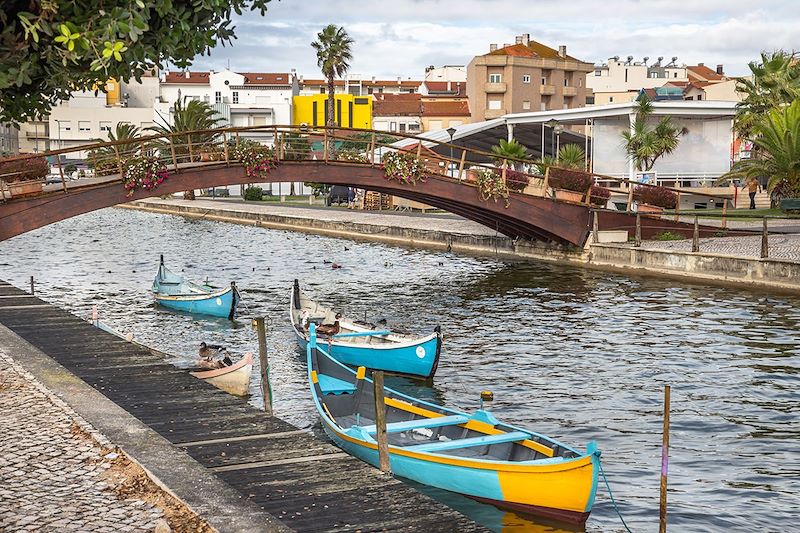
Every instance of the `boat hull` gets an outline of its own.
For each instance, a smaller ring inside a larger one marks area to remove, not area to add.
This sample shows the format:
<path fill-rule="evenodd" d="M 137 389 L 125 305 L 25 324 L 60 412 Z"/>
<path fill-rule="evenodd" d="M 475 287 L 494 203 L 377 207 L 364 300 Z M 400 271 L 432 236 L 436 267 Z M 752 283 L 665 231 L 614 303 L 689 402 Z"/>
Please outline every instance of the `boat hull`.
<path fill-rule="evenodd" d="M 175 295 L 155 294 L 155 299 L 158 304 L 167 308 L 185 312 L 232 319 L 234 315 L 239 299 L 234 287 L 230 287 L 224 290 L 204 295 Z"/>
<path fill-rule="evenodd" d="M 596 490 L 599 458 L 592 455 L 561 463 L 536 465 L 526 464 L 509 465 L 415 452 L 390 446 L 390 466 L 393 474 L 427 485 L 458 493 L 502 508 L 577 524 L 585 523 L 590 513 Z M 377 445 L 354 438 L 339 431 L 323 420 L 323 428 L 336 445 L 348 453 L 374 466 L 379 466 Z"/>
<path fill-rule="evenodd" d="M 247 353 L 244 358 L 232 366 L 205 371 L 191 372 L 193 376 L 203 380 L 228 393 L 239 396 L 244 396 L 248 394 L 253 365 L 253 359 L 252 354 Z"/>
<path fill-rule="evenodd" d="M 427 379 L 433 377 L 437 369 L 441 350 L 441 336 L 438 332 L 413 343 L 402 346 L 374 346 L 333 341 L 328 342 L 322 338 L 318 341 L 332 357 L 345 364 L 356 367 L 362 366 L 374 370 L 380 370 L 395 374 Z M 295 333 L 300 346 L 305 352 L 308 342 L 307 337 L 295 329 Z"/>

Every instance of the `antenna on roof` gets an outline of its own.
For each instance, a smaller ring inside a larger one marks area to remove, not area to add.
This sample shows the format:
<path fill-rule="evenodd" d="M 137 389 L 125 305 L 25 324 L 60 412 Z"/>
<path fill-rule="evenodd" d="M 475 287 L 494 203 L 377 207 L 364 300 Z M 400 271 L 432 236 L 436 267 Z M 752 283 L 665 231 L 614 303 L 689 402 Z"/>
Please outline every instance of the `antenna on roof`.
<path fill-rule="evenodd" d="M 627 59 L 626 63 L 629 64 L 631 63 L 634 58 L 634 56 L 630 55 L 626 57 L 628 58 Z"/>
<path fill-rule="evenodd" d="M 649 59 L 649 56 L 644 56 L 643 58 L 643 62 L 645 66 L 646 66 Z"/>
<path fill-rule="evenodd" d="M 230 58 L 228 58 L 227 61 L 227 70 L 230 70 Z"/>

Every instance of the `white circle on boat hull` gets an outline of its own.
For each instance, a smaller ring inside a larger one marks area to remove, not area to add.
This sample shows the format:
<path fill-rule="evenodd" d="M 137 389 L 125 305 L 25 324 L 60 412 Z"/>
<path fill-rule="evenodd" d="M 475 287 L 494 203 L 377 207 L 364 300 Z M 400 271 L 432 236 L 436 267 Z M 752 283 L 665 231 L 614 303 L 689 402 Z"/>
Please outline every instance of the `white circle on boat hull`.
<path fill-rule="evenodd" d="M 216 298 L 215 303 L 216 301 L 216 305 L 220 306 L 222 305 L 222 301 L 220 297 Z"/>
<path fill-rule="evenodd" d="M 424 358 L 425 356 L 425 351 L 424 347 L 420 346 L 419 345 L 416 349 L 416 354 L 418 358 Z"/>

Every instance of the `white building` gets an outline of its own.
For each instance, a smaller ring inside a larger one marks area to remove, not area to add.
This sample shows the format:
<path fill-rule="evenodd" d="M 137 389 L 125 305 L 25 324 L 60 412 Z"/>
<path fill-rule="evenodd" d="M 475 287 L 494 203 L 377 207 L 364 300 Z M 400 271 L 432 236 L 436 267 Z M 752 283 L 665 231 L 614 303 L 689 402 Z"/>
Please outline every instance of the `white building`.
<path fill-rule="evenodd" d="M 465 65 L 445 65 L 441 67 L 435 67 L 432 65 L 425 69 L 425 76 L 424 81 L 429 82 L 460 82 L 465 84 L 467 80 L 467 71 Z"/>
<path fill-rule="evenodd" d="M 669 82 L 689 82 L 687 65 L 676 65 L 677 57 L 673 57 L 671 62 L 662 66 L 663 57 L 659 57 L 655 63 L 648 65 L 649 57 L 644 57 L 642 61 L 634 61 L 633 56 L 628 56 L 625 61 L 620 60 L 619 55 L 609 59 L 607 63 L 596 65 L 593 73 L 587 74 L 586 85 L 594 94 L 594 104 L 599 105 L 611 103 L 622 103 L 632 101 L 638 94 L 639 90 L 660 87 Z"/>
<path fill-rule="evenodd" d="M 403 80 L 400 76 L 393 80 L 379 80 L 375 77 L 367 78 L 360 74 L 349 74 L 343 79 L 334 79 L 334 92 L 340 94 L 351 94 L 355 96 L 361 96 L 375 94 L 413 94 L 418 92 L 422 82 L 418 80 Z M 321 79 L 306 79 L 301 75 L 299 79 L 300 95 L 327 94 L 327 80 Z"/>

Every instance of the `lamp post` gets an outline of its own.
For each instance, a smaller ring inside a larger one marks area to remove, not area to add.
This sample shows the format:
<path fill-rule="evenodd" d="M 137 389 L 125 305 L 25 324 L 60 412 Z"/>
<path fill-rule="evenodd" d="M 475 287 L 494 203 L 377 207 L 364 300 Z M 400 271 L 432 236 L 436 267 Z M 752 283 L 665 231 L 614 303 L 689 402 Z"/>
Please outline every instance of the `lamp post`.
<path fill-rule="evenodd" d="M 453 148 L 452 146 L 454 134 L 456 133 L 456 128 L 451 127 L 446 130 L 449 135 L 450 139 L 450 155 L 448 163 L 448 175 L 452 178 L 453 170 Z"/>
<path fill-rule="evenodd" d="M 554 129 L 556 137 L 556 150 L 555 152 L 556 160 L 557 162 L 559 158 L 560 144 L 560 136 L 563 131 L 564 127 L 560 124 L 556 124 L 555 128 Z"/>

